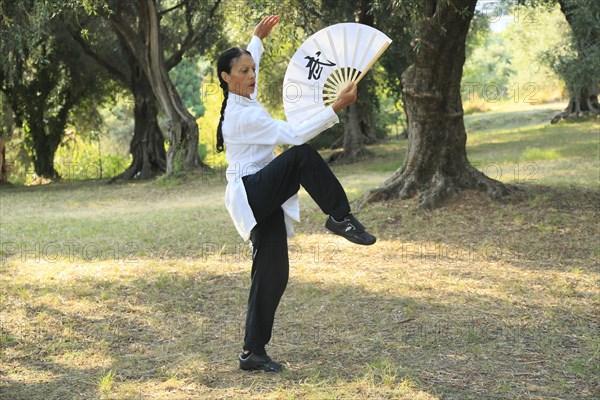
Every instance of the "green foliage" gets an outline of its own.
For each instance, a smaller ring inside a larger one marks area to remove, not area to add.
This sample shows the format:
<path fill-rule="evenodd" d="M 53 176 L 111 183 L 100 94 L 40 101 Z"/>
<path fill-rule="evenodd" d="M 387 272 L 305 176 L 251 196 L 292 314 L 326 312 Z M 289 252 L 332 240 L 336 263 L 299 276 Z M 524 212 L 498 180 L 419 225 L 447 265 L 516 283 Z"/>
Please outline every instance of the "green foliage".
<path fill-rule="evenodd" d="M 204 162 L 208 154 L 208 146 L 204 143 L 199 143 L 198 148 L 198 154 L 200 161 Z"/>
<path fill-rule="evenodd" d="M 506 29 L 500 32 L 491 31 L 489 25 L 491 16 L 483 13 L 476 14 L 467 41 L 467 58 L 463 69 L 462 88 L 463 102 L 467 103 L 465 107 L 467 111 L 480 104 L 479 108 L 485 110 L 488 104 L 507 100 L 517 103 L 534 104 L 548 99 L 553 100 L 561 96 L 561 84 L 557 75 L 545 64 L 542 56 L 544 52 L 561 42 L 568 28 L 559 10 L 554 7 L 540 7 L 536 8 L 521 6 L 509 8 L 510 21 Z"/>
<path fill-rule="evenodd" d="M 1 72 L 0 77 L 5 84 L 10 84 L 21 79 L 21 73 L 18 61 L 26 58 L 32 60 L 32 64 L 40 65 L 49 61 L 40 50 L 39 43 L 45 40 L 49 31 L 49 21 L 51 17 L 51 11 L 43 2 L 19 1 L 3 1 L 0 5 L 0 38 L 0 55 L 3 61 L 0 67 Z"/>
<path fill-rule="evenodd" d="M 111 145 L 110 151 L 123 156 L 129 153 L 129 144 L 134 131 L 133 99 L 128 96 L 119 96 L 99 108 L 99 112 L 102 119 L 102 125 L 100 129 L 105 135 L 107 142 Z"/>
<path fill-rule="evenodd" d="M 223 94 L 222 90 L 219 86 L 217 79 L 210 72 L 204 78 L 201 84 L 201 91 L 202 101 L 205 107 L 205 113 L 197 120 L 199 129 L 200 143 L 207 153 L 203 159 L 209 166 L 214 167 L 226 164 L 224 152 L 216 153 L 216 132 L 220 117 L 220 112 L 223 99 Z"/>
<path fill-rule="evenodd" d="M 470 53 L 463 68 L 463 78 L 462 83 L 464 90 L 464 99 L 470 99 L 474 93 L 480 94 L 488 100 L 497 101 L 506 94 L 511 83 L 510 79 L 516 72 L 512 67 L 510 56 L 501 37 L 491 33 L 487 27 L 478 30 L 474 30 L 472 36 L 474 44 L 469 40 L 468 52 Z"/>
<path fill-rule="evenodd" d="M 6 143 L 6 152 L 7 176 L 10 183 L 17 184 L 21 184 L 32 181 L 34 177 L 33 175 L 32 162 L 31 158 L 25 149 L 23 134 L 23 129 L 15 129 Z"/>
<path fill-rule="evenodd" d="M 184 170 L 185 154 L 185 150 L 184 146 L 180 143 L 176 143 L 173 149 L 168 149 L 173 152 L 172 165 L 172 173 L 176 176 L 182 174 Z"/>
<path fill-rule="evenodd" d="M 503 32 L 501 36 L 506 45 L 506 51 L 511 57 L 511 64 L 516 72 L 511 79 L 513 84 L 518 84 L 521 88 L 527 83 L 533 83 L 539 92 L 550 90 L 556 86 L 557 75 L 544 63 L 543 56 L 544 52 L 562 42 L 564 37 L 568 35 L 568 27 L 558 7 L 544 8 L 518 7 L 513 9 L 514 14 L 520 16 Z"/>
<path fill-rule="evenodd" d="M 56 151 L 54 161 L 54 167 L 63 180 L 90 180 L 105 179 L 113 177 L 125 170 L 131 161 L 130 155 L 117 149 L 110 136 L 98 132 L 94 135 L 90 135 L 89 132 L 79 133 L 71 125 L 67 131 Z M 11 183 L 28 185 L 42 182 L 36 174 L 32 166 L 32 160 L 25 150 L 22 131 L 17 129 L 14 135 L 7 143 L 7 152 L 6 156 L 9 169 L 8 178 Z"/>
<path fill-rule="evenodd" d="M 598 65 L 600 58 L 600 2 L 593 0 L 571 0 L 564 2 L 567 8 L 563 10 L 570 28 L 568 34 L 564 34 L 562 41 L 549 50 L 543 53 L 543 58 L 553 71 L 559 75 L 566 81 L 570 91 L 575 94 L 584 88 L 598 88 L 600 81 L 600 69 Z"/>
<path fill-rule="evenodd" d="M 195 57 L 191 58 L 185 58 L 174 68 L 168 73 L 189 112 L 196 118 L 197 118 L 204 114 L 205 109 L 202 103 L 199 91 L 199 84 L 201 81 L 202 72 L 201 61 L 199 57 Z"/>
<path fill-rule="evenodd" d="M 476 12 L 471 22 L 466 43 L 466 59 L 468 60 L 472 57 L 472 53 L 477 49 L 485 46 L 489 39 L 491 34 L 490 25 L 490 18 L 486 11 L 476 11 Z"/>
<path fill-rule="evenodd" d="M 183 50 L 183 61 L 188 58 L 197 62 L 196 56 L 202 56 L 207 52 L 211 51 L 216 43 L 221 43 L 224 32 L 222 24 L 224 17 L 234 2 L 223 0 L 219 3 L 215 0 L 207 1 L 189 1 L 161 0 L 156 2 L 160 16 L 161 44 L 168 63 L 173 55 L 177 54 Z M 114 9 L 120 8 L 123 1 L 119 0 L 114 5 Z M 176 64 L 175 60 L 171 60 Z"/>
<path fill-rule="evenodd" d="M 3 40 L 0 49 L 0 55 L 6 60 L 1 67 L 0 75 L 1 87 L 11 105 L 19 124 L 23 126 L 21 145 L 28 153 L 35 166 L 36 173 L 46 178 L 56 179 L 57 174 L 52 165 L 54 154 L 60 142 L 69 119 L 94 127 L 99 121 L 96 106 L 105 93 L 104 80 L 97 64 L 84 54 L 72 38 L 68 29 L 72 15 L 68 12 L 61 13 L 62 8 L 52 2 L 23 2 L 18 6 L 14 5 L 3 7 L 6 17 L 1 25 Z M 64 7 L 69 8 L 70 2 Z"/>
<path fill-rule="evenodd" d="M 57 151 L 55 157 L 55 167 L 63 179 L 68 180 L 91 180 L 112 178 L 125 170 L 131 161 L 131 157 L 110 152 L 112 144 L 109 138 L 104 135 L 96 134 L 95 137 L 88 134 L 81 135 L 73 129 L 69 129 Z"/>

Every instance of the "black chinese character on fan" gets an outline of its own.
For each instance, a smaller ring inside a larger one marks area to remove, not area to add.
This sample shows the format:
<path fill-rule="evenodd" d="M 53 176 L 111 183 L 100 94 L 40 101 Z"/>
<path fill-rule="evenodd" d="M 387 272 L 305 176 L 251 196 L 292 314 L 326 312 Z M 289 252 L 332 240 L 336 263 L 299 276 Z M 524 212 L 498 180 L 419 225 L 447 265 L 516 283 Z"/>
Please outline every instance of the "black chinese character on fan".
<path fill-rule="evenodd" d="M 322 62 L 318 59 L 322 52 L 318 51 L 315 53 L 316 57 L 311 57 L 307 56 L 304 58 L 309 60 L 306 66 L 309 69 L 308 80 L 314 79 L 317 80 L 320 78 L 323 68 L 323 66 L 335 66 L 336 64 L 328 60 L 328 62 Z"/>

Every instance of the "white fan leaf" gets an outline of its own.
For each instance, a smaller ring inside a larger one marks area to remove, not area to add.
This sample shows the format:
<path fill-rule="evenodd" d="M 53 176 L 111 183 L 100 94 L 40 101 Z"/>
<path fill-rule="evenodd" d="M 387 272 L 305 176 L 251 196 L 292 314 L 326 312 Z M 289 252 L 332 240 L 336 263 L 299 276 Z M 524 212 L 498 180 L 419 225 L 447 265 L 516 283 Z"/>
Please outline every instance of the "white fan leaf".
<path fill-rule="evenodd" d="M 297 50 L 290 61 L 284 78 L 283 97 L 284 110 L 289 123 L 298 123 L 308 119 L 319 112 L 336 101 L 339 93 L 351 82 L 358 82 L 387 48 L 391 42 L 390 38 L 376 29 L 366 25 L 355 23 L 340 23 L 323 29 L 310 36 Z"/>

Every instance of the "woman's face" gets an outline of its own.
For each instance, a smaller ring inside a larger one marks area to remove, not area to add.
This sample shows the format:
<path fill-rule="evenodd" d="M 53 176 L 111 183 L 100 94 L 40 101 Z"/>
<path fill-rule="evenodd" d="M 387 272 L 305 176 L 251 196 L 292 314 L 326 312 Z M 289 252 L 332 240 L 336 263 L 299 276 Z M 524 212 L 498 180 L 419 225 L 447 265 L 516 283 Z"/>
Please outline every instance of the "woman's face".
<path fill-rule="evenodd" d="M 229 91 L 244 97 L 249 97 L 254 92 L 256 80 L 255 65 L 253 58 L 247 54 L 243 54 L 243 55 L 233 60 L 230 75 L 226 71 L 221 72 L 221 77 L 227 82 Z"/>

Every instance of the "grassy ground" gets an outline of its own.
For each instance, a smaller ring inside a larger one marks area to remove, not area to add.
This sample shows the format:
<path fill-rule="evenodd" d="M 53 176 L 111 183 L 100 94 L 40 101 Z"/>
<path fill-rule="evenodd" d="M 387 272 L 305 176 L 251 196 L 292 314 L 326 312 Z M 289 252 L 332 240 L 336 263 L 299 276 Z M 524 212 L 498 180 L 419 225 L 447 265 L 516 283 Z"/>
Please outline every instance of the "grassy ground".
<path fill-rule="evenodd" d="M 555 107 L 543 106 L 525 110 L 501 110 L 467 116 L 469 158 L 491 175 L 524 189 L 505 203 L 492 202 L 480 193 L 468 192 L 448 201 L 444 208 L 430 212 L 416 211 L 412 200 L 367 206 L 358 216 L 380 237 L 377 245 L 361 249 L 325 232 L 322 215 L 305 193 L 301 193 L 303 220 L 290 244 L 291 279 L 278 312 L 270 354 L 285 363 L 287 371 L 280 375 L 240 372 L 234 359 L 241 346 L 250 261 L 248 247 L 240 241 L 223 206 L 224 178 L 208 174 L 186 179 L 112 185 L 101 182 L 60 183 L 47 186 L 10 188 L 0 191 L 0 257 L 0 399 L 65 399 L 336 398 L 475 399 L 592 399 L 600 397 L 599 283 L 600 279 L 598 122 L 545 126 Z M 394 141 L 372 147 L 375 159 L 335 169 L 352 200 L 383 181 L 402 161 L 406 142 Z"/>

